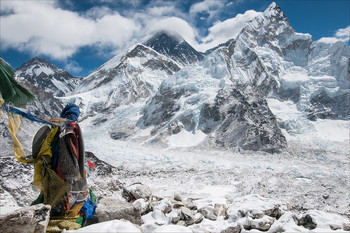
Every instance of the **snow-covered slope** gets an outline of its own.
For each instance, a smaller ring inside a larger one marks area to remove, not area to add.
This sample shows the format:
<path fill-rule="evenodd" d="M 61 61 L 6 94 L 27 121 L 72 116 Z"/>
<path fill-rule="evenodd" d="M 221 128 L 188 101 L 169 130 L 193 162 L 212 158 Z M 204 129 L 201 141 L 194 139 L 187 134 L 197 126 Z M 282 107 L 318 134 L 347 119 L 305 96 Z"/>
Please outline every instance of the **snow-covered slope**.
<path fill-rule="evenodd" d="M 171 59 L 158 53 L 152 49 L 141 44 L 139 44 L 119 59 L 114 58 L 111 62 L 108 62 L 86 78 L 75 92 L 77 94 L 70 97 L 80 105 L 83 114 L 94 115 L 101 111 L 104 113 L 111 112 L 120 105 L 125 105 L 136 102 L 139 99 L 147 98 L 155 92 L 162 81 L 180 69 L 179 65 Z"/>
<path fill-rule="evenodd" d="M 17 69 L 16 68 L 15 74 L 20 81 L 24 80 L 31 83 L 35 86 L 42 88 L 47 92 L 51 93 L 56 96 L 63 96 L 71 93 L 75 88 L 83 79 L 80 77 L 75 77 L 68 73 L 68 72 L 58 68 L 44 59 L 36 57 L 25 63 Z"/>

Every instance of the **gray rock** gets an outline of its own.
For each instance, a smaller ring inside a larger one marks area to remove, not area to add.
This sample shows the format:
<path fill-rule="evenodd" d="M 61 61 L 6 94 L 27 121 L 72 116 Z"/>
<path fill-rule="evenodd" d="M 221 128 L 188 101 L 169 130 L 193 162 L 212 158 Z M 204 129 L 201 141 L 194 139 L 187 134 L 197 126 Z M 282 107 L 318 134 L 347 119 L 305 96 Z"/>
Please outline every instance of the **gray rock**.
<path fill-rule="evenodd" d="M 330 224 L 330 229 L 335 230 L 341 229 L 341 226 L 334 224 Z"/>
<path fill-rule="evenodd" d="M 297 225 L 302 226 L 310 230 L 314 229 L 318 226 L 317 225 L 309 214 L 307 214 L 301 217 L 302 218 L 297 218 L 295 217 L 294 219 L 297 224 Z"/>
<path fill-rule="evenodd" d="M 180 221 L 181 217 L 181 211 L 178 210 L 174 210 L 168 214 L 168 215 L 166 216 L 171 217 L 171 223 L 176 224 Z"/>
<path fill-rule="evenodd" d="M 159 205 L 154 206 L 153 209 L 157 209 L 161 210 L 164 214 L 170 213 L 172 210 L 172 206 L 170 201 L 166 198 L 162 200 L 157 204 Z"/>
<path fill-rule="evenodd" d="M 254 219 L 250 217 L 247 218 L 245 224 L 244 222 L 243 226 L 245 230 L 250 230 L 255 229 L 261 231 L 266 231 L 270 229 L 275 220 L 274 218 L 267 216 L 262 217 L 264 218 L 258 219 Z"/>
<path fill-rule="evenodd" d="M 183 226 L 187 226 L 186 225 L 185 221 L 181 220 L 177 222 L 177 225 Z"/>
<path fill-rule="evenodd" d="M 182 198 L 177 194 L 174 195 L 174 200 L 177 201 L 182 202 Z"/>
<path fill-rule="evenodd" d="M 194 202 L 190 199 L 187 199 L 184 201 L 183 202 L 187 208 L 189 208 L 191 210 L 197 210 L 197 207 L 195 203 L 192 203 Z"/>
<path fill-rule="evenodd" d="M 281 212 L 280 206 L 276 205 L 276 206 L 273 207 L 275 208 L 264 210 L 264 214 L 269 216 L 272 217 L 279 219 L 282 215 L 282 210 Z"/>
<path fill-rule="evenodd" d="M 177 202 L 173 204 L 173 208 L 177 209 L 182 207 L 186 205 L 185 204 L 181 202 Z"/>
<path fill-rule="evenodd" d="M 98 222 L 103 222 L 116 219 L 125 219 L 135 224 L 140 225 L 141 225 L 141 209 L 140 205 L 134 205 L 130 203 L 121 201 L 116 199 L 108 198 L 102 198 L 97 206 L 95 216 L 96 217 Z"/>
<path fill-rule="evenodd" d="M 181 220 L 184 220 L 186 224 L 186 226 L 193 225 L 195 221 L 194 216 L 190 209 L 186 207 L 182 207 L 181 210 Z"/>
<path fill-rule="evenodd" d="M 233 226 L 229 227 L 226 229 L 221 231 L 221 233 L 239 233 L 241 232 L 241 228 L 238 224 L 237 226 Z"/>
<path fill-rule="evenodd" d="M 135 205 L 139 207 L 140 207 L 141 211 L 141 215 L 143 215 L 147 213 L 151 210 L 150 205 L 151 204 L 143 199 L 139 199 L 137 200 L 134 202 L 133 201 L 133 205 Z"/>
<path fill-rule="evenodd" d="M 196 213 L 194 216 L 194 224 L 198 224 L 202 222 L 204 218 L 204 216 L 200 213 Z"/>
<path fill-rule="evenodd" d="M 212 206 L 206 206 L 201 208 L 197 211 L 200 213 L 206 218 L 211 220 L 215 221 L 217 220 L 217 216 L 214 213 L 214 207 Z"/>
<path fill-rule="evenodd" d="M 133 184 L 131 185 L 123 188 L 122 196 L 129 201 L 134 200 L 141 199 L 139 198 L 149 199 L 152 194 L 151 190 L 150 189 L 147 185 L 139 184 Z"/>
<path fill-rule="evenodd" d="M 346 223 L 348 224 L 344 223 L 343 226 L 343 230 L 346 231 L 350 231 L 350 223 Z"/>
<path fill-rule="evenodd" d="M 45 233 L 48 224 L 50 219 L 51 206 L 42 204 L 31 206 L 19 209 L 11 213 L 3 215 L 0 215 L 0 232 L 7 233 L 19 233 L 28 232 Z"/>

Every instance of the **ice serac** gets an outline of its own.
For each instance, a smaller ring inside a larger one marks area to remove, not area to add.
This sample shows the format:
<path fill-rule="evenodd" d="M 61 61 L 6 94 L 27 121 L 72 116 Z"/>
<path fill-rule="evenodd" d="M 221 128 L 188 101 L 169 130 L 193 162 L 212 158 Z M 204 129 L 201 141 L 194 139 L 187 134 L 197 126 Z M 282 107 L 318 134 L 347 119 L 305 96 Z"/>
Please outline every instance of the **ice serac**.
<path fill-rule="evenodd" d="M 56 96 L 64 96 L 70 94 L 75 88 L 82 80 L 82 78 L 73 76 L 66 71 L 58 68 L 44 59 L 36 57 L 20 66 L 15 72 L 15 74 L 20 80 L 24 80 L 32 84 L 37 87 L 43 88 L 47 92 L 51 93 Z"/>
<path fill-rule="evenodd" d="M 171 58 L 177 62 L 185 66 L 199 61 L 203 59 L 204 55 L 196 50 L 184 40 L 181 36 L 174 32 L 160 31 L 155 35 L 144 43 L 147 46 L 152 48 L 158 52 L 166 56 Z"/>
<path fill-rule="evenodd" d="M 77 93 L 73 98 L 78 98 L 77 102 L 86 114 L 93 115 L 101 111 L 105 113 L 111 112 L 120 105 L 125 105 L 133 103 L 140 99 L 148 97 L 156 91 L 162 81 L 180 69 L 179 65 L 171 59 L 142 44 L 138 44 L 123 56 L 114 58 L 110 61 L 106 63 L 84 80 L 76 92 Z"/>

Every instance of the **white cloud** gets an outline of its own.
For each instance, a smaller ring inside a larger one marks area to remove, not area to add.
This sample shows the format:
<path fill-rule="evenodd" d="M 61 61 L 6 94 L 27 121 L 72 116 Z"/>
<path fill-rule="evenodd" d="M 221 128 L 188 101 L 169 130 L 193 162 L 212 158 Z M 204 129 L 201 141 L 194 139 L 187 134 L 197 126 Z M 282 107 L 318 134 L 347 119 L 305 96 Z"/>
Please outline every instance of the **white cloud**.
<path fill-rule="evenodd" d="M 346 43 L 350 41 L 350 24 L 348 27 L 340 29 L 337 30 L 333 37 L 324 37 L 318 40 L 318 42 L 329 43 L 335 43 L 339 41 L 345 42 Z"/>
<path fill-rule="evenodd" d="M 177 17 L 166 17 L 168 18 L 149 20 L 147 23 L 146 31 L 149 32 L 149 35 L 153 35 L 158 31 L 164 30 L 169 31 L 175 32 L 182 36 L 188 43 L 194 42 L 195 40 L 195 31 L 189 24 L 189 23 L 182 19 Z"/>
<path fill-rule="evenodd" d="M 345 42 L 350 40 L 350 24 L 348 27 L 341 29 L 337 30 L 337 33 L 336 31 L 335 36 Z"/>
<path fill-rule="evenodd" d="M 239 14 L 234 18 L 215 23 L 209 30 L 209 34 L 204 38 L 199 38 L 197 30 L 191 23 L 190 15 L 204 11 L 212 13 L 225 5 L 225 1 L 205 1 L 191 5 L 189 14 L 176 8 L 176 2 L 152 2 L 144 10 L 136 9 L 125 11 L 122 15 L 108 7 L 95 7 L 83 13 L 79 13 L 59 8 L 56 1 L 34 1 L 2 1 L 2 11 L 14 13 L 1 16 L 0 21 L 0 31 L 1 49 L 15 48 L 23 52 L 29 52 L 34 56 L 45 55 L 57 60 L 68 60 L 81 48 L 85 46 L 91 46 L 96 49 L 97 54 L 116 54 L 129 48 L 138 42 L 142 42 L 159 30 L 172 30 L 180 35 L 197 50 L 204 51 L 235 37 L 246 22 L 260 13 L 253 11 L 248 11 L 244 14 Z M 70 70 L 79 69 L 71 66 Z"/>
<path fill-rule="evenodd" d="M 237 16 L 233 18 L 231 18 L 221 22 L 216 22 L 213 26 L 209 28 L 209 34 L 203 39 L 203 43 L 199 45 L 198 49 L 202 51 L 212 48 L 231 39 L 236 38 L 236 37 L 242 29 L 247 22 L 262 13 L 252 10 L 248 10 L 250 11 L 247 11 L 243 14 L 237 14 Z"/>
<path fill-rule="evenodd" d="M 65 64 L 65 67 L 63 68 L 71 73 L 79 73 L 83 70 L 81 66 L 80 66 L 78 62 L 70 60 Z"/>
<path fill-rule="evenodd" d="M 133 34 L 137 27 L 134 21 L 121 16 L 116 11 L 112 14 L 105 9 L 99 9 L 100 13 L 102 11 L 109 13 L 104 15 L 94 12 L 101 18 L 95 19 L 80 15 L 78 13 L 60 9 L 55 7 L 55 2 L 47 1 L 6 1 L 1 5 L 8 9 L 13 9 L 14 13 L 6 16 L 1 16 L 0 25 L 1 23 L 0 34 L 2 50 L 11 47 L 19 49 L 21 51 L 28 51 L 35 55 L 41 54 L 49 56 L 55 59 L 65 59 L 73 55 L 79 48 L 87 45 L 100 44 L 105 44 L 116 48 L 124 45 Z"/>
<path fill-rule="evenodd" d="M 208 0 L 204 0 L 204 1 L 197 3 L 193 4 L 190 8 L 189 13 L 193 16 L 199 13 L 205 12 L 209 14 L 209 18 L 211 18 L 216 14 L 217 14 L 220 9 L 225 6 L 225 1 L 218 1 Z"/>

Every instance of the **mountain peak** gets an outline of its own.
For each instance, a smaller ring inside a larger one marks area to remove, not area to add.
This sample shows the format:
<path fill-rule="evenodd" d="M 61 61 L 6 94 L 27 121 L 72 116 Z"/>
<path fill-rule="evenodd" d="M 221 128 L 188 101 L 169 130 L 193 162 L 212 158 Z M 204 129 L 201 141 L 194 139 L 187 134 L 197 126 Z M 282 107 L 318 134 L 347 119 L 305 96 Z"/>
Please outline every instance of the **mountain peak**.
<path fill-rule="evenodd" d="M 188 65 L 195 62 L 202 60 L 203 54 L 197 51 L 189 44 L 178 34 L 176 32 L 168 31 L 163 30 L 158 32 L 151 38 L 143 44 L 153 49 L 159 53 L 171 58 L 176 61 L 184 65 Z"/>
<path fill-rule="evenodd" d="M 185 40 L 178 34 L 179 33 L 172 31 L 163 30 L 159 31 L 152 37 L 144 43 L 147 46 L 151 47 L 156 43 L 160 41 L 162 42 L 167 41 L 172 41 L 175 43 L 180 43 Z"/>
<path fill-rule="evenodd" d="M 283 12 L 281 8 L 274 2 L 272 2 L 266 9 L 263 14 L 264 14 L 265 18 L 267 16 L 276 16 L 285 17 Z"/>
<path fill-rule="evenodd" d="M 47 75 L 54 74 L 52 73 L 58 72 L 62 72 L 62 70 L 57 67 L 46 60 L 42 58 L 36 57 L 35 57 L 30 60 L 22 64 L 16 71 L 24 71 L 35 70 L 39 70 Z"/>
<path fill-rule="evenodd" d="M 80 79 L 73 76 L 66 71 L 59 68 L 43 58 L 35 57 L 30 60 L 24 63 L 18 68 L 16 69 L 15 73 L 21 80 L 25 80 L 30 83 L 34 86 L 43 88 L 47 92 L 51 93 L 57 96 L 63 96 L 70 92 L 77 86 L 80 81 Z"/>

